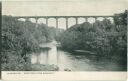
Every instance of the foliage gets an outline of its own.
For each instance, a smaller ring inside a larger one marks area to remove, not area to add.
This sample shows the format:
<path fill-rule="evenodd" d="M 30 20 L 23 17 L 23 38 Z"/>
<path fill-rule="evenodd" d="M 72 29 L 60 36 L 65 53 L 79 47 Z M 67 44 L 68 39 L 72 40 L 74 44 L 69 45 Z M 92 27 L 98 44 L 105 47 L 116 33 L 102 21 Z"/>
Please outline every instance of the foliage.
<path fill-rule="evenodd" d="M 39 50 L 39 44 L 41 44 L 41 43 L 49 41 L 53 39 L 51 34 L 50 33 L 52 30 L 50 28 L 43 24 L 38 25 L 38 27 L 36 27 L 36 24 L 29 21 L 19 21 L 16 19 L 10 16 L 2 16 L 2 70 L 27 70 L 26 63 L 29 63 L 30 61 L 30 59 L 28 57 L 30 53 L 31 52 Z"/>
<path fill-rule="evenodd" d="M 85 50 L 97 53 L 97 55 L 107 56 L 113 58 L 120 60 L 125 60 L 124 64 L 126 62 L 127 48 L 127 35 L 126 16 L 127 18 L 126 14 L 127 14 L 125 10 L 125 13 L 122 13 L 114 16 L 114 18 L 115 24 L 110 21 L 111 20 L 105 19 L 102 21 L 100 21 L 96 20 L 96 22 L 92 24 L 88 22 L 83 23 L 78 25 L 75 25 L 71 27 L 67 30 L 60 36 L 60 40 L 61 44 L 64 49 L 72 51 L 75 50 Z M 117 26 L 120 27 L 117 31 Z"/>
<path fill-rule="evenodd" d="M 128 10 L 124 10 L 126 11 L 124 13 L 116 14 L 115 13 L 114 20 L 116 25 L 127 25 L 127 18 Z"/>

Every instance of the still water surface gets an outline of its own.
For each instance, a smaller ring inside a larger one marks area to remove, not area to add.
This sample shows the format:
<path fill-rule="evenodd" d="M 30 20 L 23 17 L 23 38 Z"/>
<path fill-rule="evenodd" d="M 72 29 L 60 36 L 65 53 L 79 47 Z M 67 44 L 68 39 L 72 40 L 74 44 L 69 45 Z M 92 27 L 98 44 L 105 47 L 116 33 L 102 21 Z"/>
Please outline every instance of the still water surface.
<path fill-rule="evenodd" d="M 47 43 L 40 46 L 49 47 L 52 49 L 45 49 L 43 50 L 39 53 L 33 53 L 31 56 L 31 63 L 34 64 L 38 63 L 39 64 L 53 64 L 58 66 L 60 71 L 65 71 L 63 70 L 67 68 L 73 71 L 120 71 L 124 69 L 123 67 L 116 62 L 114 62 L 109 59 L 103 59 L 100 57 L 94 56 L 96 55 L 81 54 L 77 53 L 79 54 L 75 53 L 75 54 L 67 52 L 57 48 L 56 44 L 54 43 L 56 42 L 50 42 L 52 43 Z"/>

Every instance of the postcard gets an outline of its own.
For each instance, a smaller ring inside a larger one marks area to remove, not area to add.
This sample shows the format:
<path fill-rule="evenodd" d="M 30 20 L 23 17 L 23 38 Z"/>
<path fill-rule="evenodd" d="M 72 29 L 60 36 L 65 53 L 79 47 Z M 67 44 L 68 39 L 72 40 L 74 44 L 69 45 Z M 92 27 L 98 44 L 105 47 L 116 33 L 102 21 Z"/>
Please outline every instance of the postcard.
<path fill-rule="evenodd" d="M 125 81 L 127 77 L 127 22 L 128 18 L 127 16 L 128 12 L 127 8 L 128 2 L 127 0 L 14 0 L 2 0 L 2 25 L 1 29 L 2 35 L 2 47 L 1 72 L 1 76 L 2 80 L 44 80 L 48 80 L 52 81 L 53 80 L 57 81 L 64 80 L 71 80 L 69 81 L 82 80 L 113 80 L 119 81 L 117 80 Z"/>

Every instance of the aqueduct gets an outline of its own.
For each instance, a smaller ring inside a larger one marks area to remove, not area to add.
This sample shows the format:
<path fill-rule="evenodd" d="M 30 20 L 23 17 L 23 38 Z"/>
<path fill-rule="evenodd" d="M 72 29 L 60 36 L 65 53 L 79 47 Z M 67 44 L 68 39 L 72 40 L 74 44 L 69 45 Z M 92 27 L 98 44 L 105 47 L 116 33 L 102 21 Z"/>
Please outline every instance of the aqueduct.
<path fill-rule="evenodd" d="M 31 19 L 29 18 L 34 18 L 37 24 L 38 20 L 38 19 L 42 18 L 46 19 L 46 25 L 48 25 L 48 19 L 50 18 L 54 18 L 56 21 L 56 28 L 58 28 L 58 19 L 60 18 L 64 18 L 66 21 L 66 29 L 68 29 L 68 19 L 71 18 L 75 18 L 75 23 L 78 24 L 78 18 L 84 18 L 86 22 L 87 22 L 89 18 L 94 18 L 92 19 L 97 20 L 99 18 L 105 18 L 103 19 L 112 18 L 113 20 L 113 16 L 109 15 L 110 16 L 106 15 L 108 16 L 13 16 L 17 19 L 18 19 L 22 18 L 26 20 L 24 21 Z"/>

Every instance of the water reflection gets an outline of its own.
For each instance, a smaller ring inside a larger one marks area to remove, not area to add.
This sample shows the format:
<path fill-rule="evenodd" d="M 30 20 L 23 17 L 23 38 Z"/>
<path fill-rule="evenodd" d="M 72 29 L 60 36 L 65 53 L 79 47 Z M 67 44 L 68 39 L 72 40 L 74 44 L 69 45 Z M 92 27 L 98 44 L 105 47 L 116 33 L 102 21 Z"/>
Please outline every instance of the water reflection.
<path fill-rule="evenodd" d="M 71 69 L 73 71 L 113 71 L 124 70 L 122 65 L 121 67 L 118 63 L 111 61 L 109 60 L 111 59 L 107 59 L 95 56 L 96 55 L 91 55 L 74 53 L 76 54 L 72 53 L 66 52 L 60 49 L 57 49 L 56 45 L 55 45 L 51 43 L 52 44 L 49 44 L 51 49 L 41 49 L 43 50 L 39 53 L 33 53 L 31 57 L 31 63 L 34 64 L 38 63 L 39 64 L 53 64 L 58 66 L 60 68 L 58 69 L 62 71 L 66 68 Z"/>

